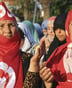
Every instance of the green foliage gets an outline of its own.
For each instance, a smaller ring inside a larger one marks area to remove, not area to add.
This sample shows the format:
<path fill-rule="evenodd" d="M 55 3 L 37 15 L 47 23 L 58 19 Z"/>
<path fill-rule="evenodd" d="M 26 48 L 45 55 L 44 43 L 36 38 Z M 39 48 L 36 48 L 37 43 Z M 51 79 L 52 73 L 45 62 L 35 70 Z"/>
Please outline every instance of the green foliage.
<path fill-rule="evenodd" d="M 31 0 L 21 0 L 23 1 L 22 4 L 25 4 L 27 7 L 28 11 L 31 10 L 35 9 L 34 8 L 34 4 L 35 6 L 34 1 L 35 0 L 29 1 Z"/>
<path fill-rule="evenodd" d="M 35 5 L 33 1 L 31 4 L 30 2 L 28 8 L 27 6 L 28 10 L 33 11 L 34 9 L 34 5 Z"/>
<path fill-rule="evenodd" d="M 43 20 L 43 18 L 42 17 L 38 17 L 35 21 L 37 23 L 41 24 Z"/>
<path fill-rule="evenodd" d="M 72 5 L 68 6 L 68 8 L 66 10 L 67 13 L 71 8 L 72 10 Z"/>
<path fill-rule="evenodd" d="M 72 7 L 72 0 L 54 0 L 54 1 L 50 3 L 50 14 L 51 16 L 61 14 L 59 13 L 68 12 Z"/>

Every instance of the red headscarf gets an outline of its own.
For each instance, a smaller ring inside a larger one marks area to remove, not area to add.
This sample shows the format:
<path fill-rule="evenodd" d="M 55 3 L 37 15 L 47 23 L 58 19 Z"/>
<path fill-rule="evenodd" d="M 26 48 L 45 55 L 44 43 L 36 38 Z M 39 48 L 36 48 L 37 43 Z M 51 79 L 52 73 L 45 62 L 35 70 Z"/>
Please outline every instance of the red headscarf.
<path fill-rule="evenodd" d="M 14 16 L 8 9 L 4 3 L 5 2 L 1 2 L 0 5 L 0 20 L 12 20 L 16 21 L 15 17 Z"/>
<path fill-rule="evenodd" d="M 70 39 L 69 29 L 69 25 L 72 19 L 72 9 L 71 9 L 68 14 L 67 17 L 66 21 L 65 26 L 67 37 L 66 36 L 67 43 L 59 47 L 55 50 L 47 61 L 47 67 L 51 68 L 52 74 L 53 72 L 54 77 L 59 84 L 60 85 L 56 87 L 59 88 L 65 88 L 63 87 L 68 88 L 72 88 L 72 43 Z"/>
<path fill-rule="evenodd" d="M 19 50 L 20 40 L 20 36 L 19 31 L 17 34 L 12 37 L 13 38 L 8 39 L 1 35 L 0 36 L 0 88 L 23 88 L 23 81 L 22 66 L 22 62 Z M 12 20 L 16 21 L 13 15 L 12 17 L 11 14 L 8 10 L 3 2 L 1 3 L 0 4 L 0 20 Z"/>

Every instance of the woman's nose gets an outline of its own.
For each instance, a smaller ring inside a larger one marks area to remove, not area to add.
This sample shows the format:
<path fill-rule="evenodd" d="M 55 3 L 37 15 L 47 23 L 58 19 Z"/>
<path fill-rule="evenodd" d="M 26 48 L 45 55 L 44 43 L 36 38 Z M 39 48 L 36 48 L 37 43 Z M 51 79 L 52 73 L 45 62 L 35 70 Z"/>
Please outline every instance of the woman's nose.
<path fill-rule="evenodd" d="M 8 26 L 5 27 L 5 32 L 10 32 L 10 27 Z"/>
<path fill-rule="evenodd" d="M 58 29 L 58 33 L 61 33 L 61 31 L 62 30 Z"/>
<path fill-rule="evenodd" d="M 51 28 L 50 32 L 53 32 L 53 28 Z"/>

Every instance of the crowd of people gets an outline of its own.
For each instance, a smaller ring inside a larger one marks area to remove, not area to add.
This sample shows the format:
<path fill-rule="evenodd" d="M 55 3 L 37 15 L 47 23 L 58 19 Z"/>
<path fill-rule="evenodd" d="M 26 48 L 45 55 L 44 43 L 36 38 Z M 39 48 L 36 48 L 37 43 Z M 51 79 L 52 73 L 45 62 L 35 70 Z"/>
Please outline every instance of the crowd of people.
<path fill-rule="evenodd" d="M 72 69 L 71 65 L 72 59 L 71 61 L 72 53 L 72 9 L 67 13 L 62 13 L 56 16 L 53 16 L 48 19 L 43 21 L 41 25 L 37 23 L 32 23 L 31 21 L 25 20 L 23 21 L 17 20 L 16 16 L 14 16 L 12 12 L 9 11 L 9 10 L 4 3 L 5 2 L 0 2 L 0 88 L 65 88 L 72 88 Z"/>

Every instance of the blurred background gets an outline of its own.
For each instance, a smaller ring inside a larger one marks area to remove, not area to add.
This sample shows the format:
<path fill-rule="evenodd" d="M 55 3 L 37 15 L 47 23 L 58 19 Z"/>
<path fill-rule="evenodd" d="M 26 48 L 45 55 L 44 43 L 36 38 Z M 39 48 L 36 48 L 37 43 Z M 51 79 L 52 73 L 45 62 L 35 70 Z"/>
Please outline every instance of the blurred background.
<path fill-rule="evenodd" d="M 55 16 L 59 14 L 64 12 L 68 12 L 72 7 L 72 0 L 0 0 L 0 2 L 3 1 L 4 1 L 10 10 L 17 16 L 24 18 L 24 20 L 29 20 L 33 22 L 34 24 L 34 22 L 39 23 L 43 22 L 42 21 L 47 19 L 51 16 Z"/>

